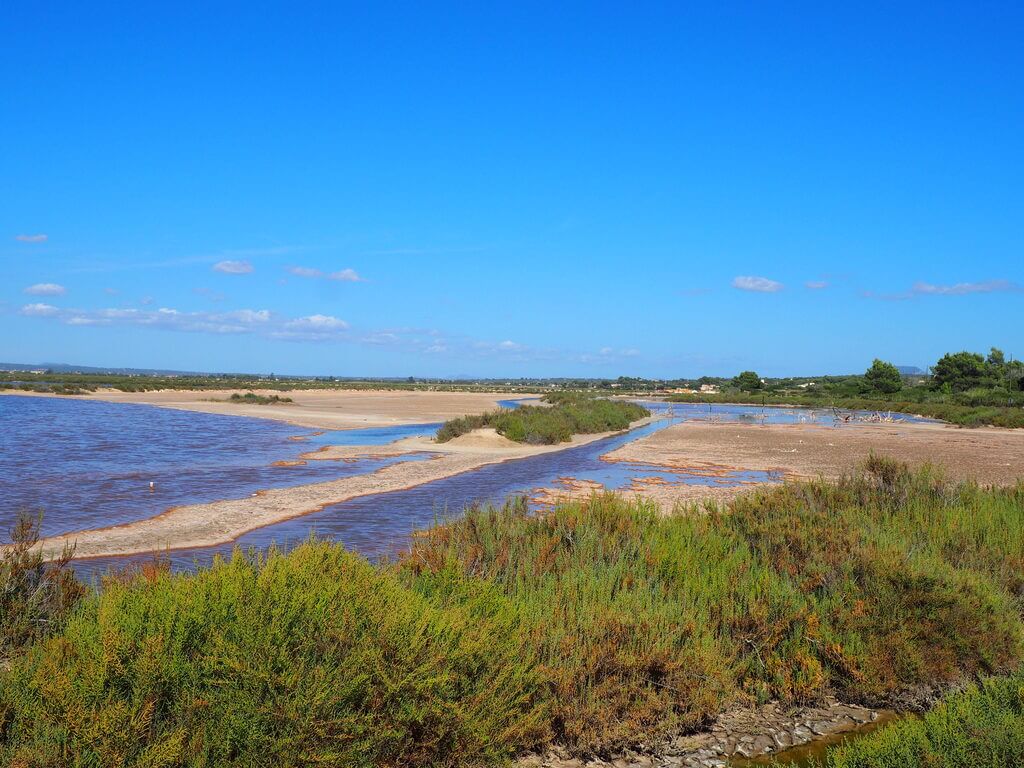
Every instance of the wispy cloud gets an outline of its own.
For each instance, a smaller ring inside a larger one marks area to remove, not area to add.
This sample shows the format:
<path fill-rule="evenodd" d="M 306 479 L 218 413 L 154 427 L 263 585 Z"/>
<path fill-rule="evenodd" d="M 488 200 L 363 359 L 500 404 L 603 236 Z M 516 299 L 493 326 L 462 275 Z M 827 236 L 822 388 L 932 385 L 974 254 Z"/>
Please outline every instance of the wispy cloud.
<path fill-rule="evenodd" d="M 922 295 L 957 296 L 980 293 L 1009 292 L 1023 290 L 1021 286 L 1006 280 L 990 280 L 981 282 L 968 282 L 951 285 L 936 285 L 923 282 L 915 283 L 912 289 L 912 293 Z"/>
<path fill-rule="evenodd" d="M 52 317 L 57 316 L 60 312 L 59 308 L 43 303 L 34 303 L 23 306 L 21 310 L 22 315 L 34 317 Z"/>
<path fill-rule="evenodd" d="M 435 255 L 461 253 L 474 253 L 483 251 L 486 248 L 479 246 L 467 246 L 465 247 L 400 247 L 388 249 L 382 249 L 367 251 L 367 255 L 382 255 L 386 256 L 393 255 Z"/>
<path fill-rule="evenodd" d="M 598 352 L 583 354 L 577 351 L 548 347 L 537 347 L 510 338 L 487 340 L 460 335 L 450 335 L 433 328 L 400 327 L 384 328 L 358 328 L 338 316 L 317 313 L 298 316 L 287 316 L 264 309 L 213 310 L 187 311 L 164 307 L 158 309 L 143 306 L 96 309 L 63 308 L 42 302 L 22 305 L 20 314 L 50 323 L 58 323 L 71 327 L 134 327 L 173 332 L 198 333 L 228 336 L 245 334 L 282 342 L 309 343 L 335 343 L 374 347 L 386 346 L 406 353 L 459 358 L 499 360 L 509 364 L 576 361 L 609 365 L 638 357 L 641 353 L 636 349 L 604 346 Z"/>
<path fill-rule="evenodd" d="M 916 282 L 910 290 L 898 293 L 883 294 L 872 291 L 863 291 L 861 295 L 866 298 L 888 301 L 904 301 L 925 296 L 962 296 L 976 294 L 986 294 L 1004 292 L 1024 292 L 1024 286 L 1007 280 L 998 279 L 978 282 L 966 282 L 949 285 L 939 285 L 923 282 Z"/>
<path fill-rule="evenodd" d="M 38 283 L 23 289 L 25 294 L 41 296 L 60 296 L 66 294 L 66 288 L 61 285 L 53 283 Z"/>
<path fill-rule="evenodd" d="M 783 284 L 765 277 L 759 276 L 736 276 L 732 282 L 732 287 L 746 291 L 773 293 L 780 291 L 784 288 Z"/>
<path fill-rule="evenodd" d="M 344 330 L 349 328 L 349 324 L 345 321 L 333 316 L 318 314 L 303 317 L 287 322 L 284 327 L 297 330 L 315 330 L 319 331 L 330 330 Z"/>
<path fill-rule="evenodd" d="M 193 292 L 198 295 L 203 297 L 212 302 L 222 302 L 226 297 L 224 293 L 204 287 L 198 287 L 193 289 Z"/>
<path fill-rule="evenodd" d="M 607 364 L 632 359 L 641 356 L 640 351 L 634 348 L 617 348 L 610 346 L 605 346 L 600 348 L 596 354 L 590 353 L 585 353 L 569 357 L 573 360 L 582 363 L 598 363 Z"/>
<path fill-rule="evenodd" d="M 366 281 L 353 269 L 347 268 L 333 272 L 325 272 L 319 269 L 300 266 L 294 266 L 288 268 L 289 273 L 298 277 L 310 279 L 322 279 L 345 282 L 361 282 Z"/>
<path fill-rule="evenodd" d="M 822 290 L 828 288 L 829 283 L 825 281 L 808 281 L 804 284 L 806 288 L 812 290 Z"/>
<path fill-rule="evenodd" d="M 77 266 L 68 271 L 79 273 L 107 273 L 136 270 L 174 268 L 197 264 L 248 263 L 247 259 L 278 256 L 305 250 L 303 246 L 274 246 L 261 248 L 225 249 L 213 253 L 197 254 L 147 261 L 99 260 Z"/>
<path fill-rule="evenodd" d="M 253 265 L 249 261 L 241 260 L 222 260 L 213 265 L 213 270 L 222 273 L 235 275 L 248 274 L 254 271 Z"/>
<path fill-rule="evenodd" d="M 219 313 L 203 312 L 185 312 L 169 308 L 162 308 L 154 310 L 131 308 L 110 308 L 94 310 L 62 309 L 47 304 L 37 303 L 23 306 L 20 312 L 24 316 L 53 318 L 73 326 L 97 326 L 124 325 L 141 326 L 171 330 L 223 334 L 252 332 L 267 326 L 272 320 L 272 314 L 267 310 L 257 310 L 245 309 Z"/>
<path fill-rule="evenodd" d="M 18 242 L 34 244 L 42 243 L 48 240 L 48 234 L 18 234 L 13 238 Z"/>

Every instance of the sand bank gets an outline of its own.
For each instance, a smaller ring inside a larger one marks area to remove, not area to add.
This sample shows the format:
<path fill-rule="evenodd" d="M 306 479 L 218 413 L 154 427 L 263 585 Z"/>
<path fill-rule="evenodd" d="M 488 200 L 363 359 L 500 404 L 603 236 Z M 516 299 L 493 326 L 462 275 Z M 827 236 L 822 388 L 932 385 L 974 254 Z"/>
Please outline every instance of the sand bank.
<path fill-rule="evenodd" d="M 929 463 L 943 467 L 949 477 L 956 479 L 973 479 L 984 484 L 1012 484 L 1024 476 L 1024 431 L 993 428 L 960 429 L 942 424 L 895 424 L 847 425 L 836 427 L 812 425 L 759 425 L 692 421 L 678 424 L 623 446 L 607 455 L 608 459 L 646 462 L 684 468 L 724 467 L 729 469 L 776 470 L 790 477 L 836 477 L 853 469 L 872 452 L 917 465 Z"/>
<path fill-rule="evenodd" d="M 917 466 L 929 463 L 940 467 L 953 480 L 976 480 L 983 484 L 1011 485 L 1024 478 L 1024 431 L 992 428 L 961 429 L 941 424 L 885 424 L 829 426 L 803 424 L 775 425 L 691 421 L 678 424 L 622 446 L 601 457 L 608 461 L 640 462 L 705 475 L 721 475 L 744 470 L 773 471 L 782 479 L 834 478 L 853 470 L 873 452 Z M 668 482 L 658 477 L 639 477 L 619 493 L 656 500 L 667 513 L 679 504 L 708 501 L 722 503 L 759 484 L 748 482 L 732 485 L 692 485 Z M 563 499 L 582 499 L 602 490 L 600 484 L 575 478 L 563 478 L 559 486 L 537 490 L 534 500 L 545 505 Z"/>
<path fill-rule="evenodd" d="M 75 546 L 76 557 L 94 557 L 132 554 L 169 549 L 192 549 L 228 543 L 251 530 L 318 511 L 328 506 L 362 496 L 406 489 L 492 464 L 570 448 L 598 440 L 616 433 L 575 436 L 571 442 L 550 446 L 529 446 L 511 442 L 489 430 L 481 430 L 479 434 L 470 434 L 440 445 L 427 438 L 410 438 L 388 446 L 358 447 L 334 447 L 305 454 L 306 460 L 341 460 L 363 456 L 398 455 L 421 451 L 439 454 L 431 460 L 393 464 L 371 473 L 296 487 L 264 490 L 246 498 L 175 507 L 157 516 L 123 525 L 77 532 L 46 538 L 39 544 L 48 558 L 56 557 L 67 543 Z M 640 426 L 652 419 L 644 419 L 633 425 Z"/>
<path fill-rule="evenodd" d="M 246 390 L 166 390 L 147 392 L 98 391 L 72 397 L 110 402 L 146 404 L 183 410 L 271 419 L 309 428 L 327 430 L 437 422 L 464 415 L 478 413 L 496 408 L 499 400 L 525 398 L 531 395 L 500 393 L 367 390 L 254 390 L 258 395 L 291 397 L 292 403 L 260 405 L 225 402 L 232 394 Z M 12 391 L 0 391 L 7 394 L 70 398 L 68 396 Z"/>

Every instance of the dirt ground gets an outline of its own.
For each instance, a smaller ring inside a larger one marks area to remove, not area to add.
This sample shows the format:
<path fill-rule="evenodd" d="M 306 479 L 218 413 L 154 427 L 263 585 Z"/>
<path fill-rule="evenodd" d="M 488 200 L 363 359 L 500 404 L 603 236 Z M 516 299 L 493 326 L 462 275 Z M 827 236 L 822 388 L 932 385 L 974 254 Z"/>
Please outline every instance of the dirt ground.
<path fill-rule="evenodd" d="M 112 391 L 83 394 L 74 397 L 112 402 L 139 403 L 192 411 L 266 418 L 315 429 L 343 429 L 444 421 L 454 417 L 477 413 L 496 408 L 499 400 L 531 397 L 527 395 L 462 392 L 360 390 L 300 390 L 284 392 L 268 390 L 255 390 L 257 394 L 269 396 L 274 395 L 291 398 L 294 402 L 277 405 L 252 405 L 221 402 L 240 390 L 219 390 L 189 391 L 169 390 L 135 393 Z"/>

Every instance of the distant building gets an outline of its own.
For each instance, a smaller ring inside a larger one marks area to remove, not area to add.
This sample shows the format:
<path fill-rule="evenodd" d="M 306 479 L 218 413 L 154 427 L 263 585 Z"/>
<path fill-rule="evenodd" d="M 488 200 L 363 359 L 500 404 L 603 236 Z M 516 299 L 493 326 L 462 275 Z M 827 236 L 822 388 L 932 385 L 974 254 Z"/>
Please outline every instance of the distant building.
<path fill-rule="evenodd" d="M 719 392 L 719 386 L 712 384 L 702 384 L 700 387 L 700 392 L 708 394 L 715 394 Z"/>

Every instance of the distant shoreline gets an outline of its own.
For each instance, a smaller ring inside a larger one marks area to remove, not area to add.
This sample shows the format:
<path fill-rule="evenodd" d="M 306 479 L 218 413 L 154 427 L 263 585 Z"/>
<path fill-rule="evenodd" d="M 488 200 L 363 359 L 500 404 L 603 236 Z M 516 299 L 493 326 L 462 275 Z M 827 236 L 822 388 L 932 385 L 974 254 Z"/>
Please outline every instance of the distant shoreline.
<path fill-rule="evenodd" d="M 291 390 L 286 393 L 294 402 L 268 405 L 231 402 L 216 402 L 216 398 L 228 398 L 240 389 L 206 390 L 157 390 L 145 392 L 101 391 L 72 395 L 0 389 L 0 395 L 55 398 L 69 400 L 87 400 L 105 402 L 142 404 L 188 411 L 267 419 L 309 429 L 334 430 L 440 422 L 455 417 L 497 408 L 499 401 L 532 396 L 528 394 L 510 395 L 506 392 L 450 392 L 446 391 L 337 389 L 309 390 Z M 282 391 L 254 389 L 255 394 L 280 395 Z"/>

